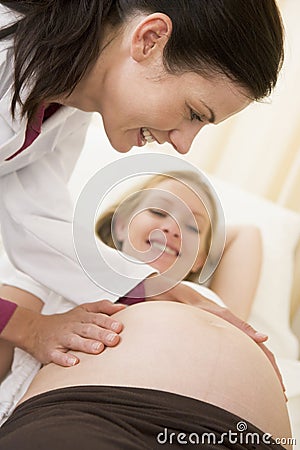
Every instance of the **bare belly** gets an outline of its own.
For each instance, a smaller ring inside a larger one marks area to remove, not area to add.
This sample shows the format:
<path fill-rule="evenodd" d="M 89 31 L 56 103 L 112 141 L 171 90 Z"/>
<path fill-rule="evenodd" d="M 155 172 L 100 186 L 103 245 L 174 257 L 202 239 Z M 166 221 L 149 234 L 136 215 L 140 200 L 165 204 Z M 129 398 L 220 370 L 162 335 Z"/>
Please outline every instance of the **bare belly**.
<path fill-rule="evenodd" d="M 120 344 L 114 348 L 106 348 L 104 352 L 97 356 L 77 353 L 80 358 L 80 364 L 69 369 L 50 364 L 42 369 L 36 377 L 22 400 L 46 391 L 67 386 L 84 385 L 112 385 L 142 387 L 168 391 L 199 399 L 223 408 L 251 422 L 264 431 L 270 433 L 275 437 L 289 437 L 290 433 L 288 417 L 284 398 L 280 384 L 270 363 L 260 348 L 242 332 L 223 320 L 209 313 L 193 307 L 173 302 L 147 302 L 132 306 L 115 315 L 124 323 Z"/>

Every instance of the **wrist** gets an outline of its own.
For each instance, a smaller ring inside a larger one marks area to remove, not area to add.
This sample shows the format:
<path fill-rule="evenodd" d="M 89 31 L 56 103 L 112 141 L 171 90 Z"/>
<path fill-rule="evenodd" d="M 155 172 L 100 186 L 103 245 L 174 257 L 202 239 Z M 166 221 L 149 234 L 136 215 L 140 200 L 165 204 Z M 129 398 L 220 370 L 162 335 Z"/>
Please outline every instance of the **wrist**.
<path fill-rule="evenodd" d="M 40 315 L 40 314 L 34 311 L 18 306 L 15 310 L 9 321 L 3 330 L 1 337 L 15 346 L 30 352 L 30 348 L 32 348 L 32 343 L 36 334 L 37 327 L 36 323 Z"/>

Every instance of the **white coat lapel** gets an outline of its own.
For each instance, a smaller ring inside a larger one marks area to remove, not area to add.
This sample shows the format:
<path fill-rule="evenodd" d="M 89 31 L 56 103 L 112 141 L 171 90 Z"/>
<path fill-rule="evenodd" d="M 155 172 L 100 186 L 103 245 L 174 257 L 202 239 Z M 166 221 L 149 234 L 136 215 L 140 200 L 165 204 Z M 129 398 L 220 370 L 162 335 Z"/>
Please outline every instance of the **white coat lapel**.
<path fill-rule="evenodd" d="M 1 128 L 0 149 L 0 165 L 4 163 L 6 159 L 18 151 L 22 146 L 24 142 L 26 133 L 27 123 L 26 119 L 18 120 L 20 116 L 20 109 L 17 105 L 16 114 L 16 119 L 13 120 L 10 113 L 11 95 L 11 90 L 8 90 L 4 96 L 0 101 L 0 120 Z M 62 107 L 42 124 L 41 132 L 41 136 L 45 135 L 55 128 L 61 126 L 70 115 L 74 113 L 75 109 L 68 107 Z M 24 152 L 30 153 L 30 148 L 24 150 Z"/>
<path fill-rule="evenodd" d="M 45 134 L 49 132 L 56 127 L 61 126 L 69 116 L 73 114 L 76 110 L 75 108 L 67 107 L 62 106 L 62 107 L 46 120 L 42 125 L 41 130 L 41 134 Z"/>

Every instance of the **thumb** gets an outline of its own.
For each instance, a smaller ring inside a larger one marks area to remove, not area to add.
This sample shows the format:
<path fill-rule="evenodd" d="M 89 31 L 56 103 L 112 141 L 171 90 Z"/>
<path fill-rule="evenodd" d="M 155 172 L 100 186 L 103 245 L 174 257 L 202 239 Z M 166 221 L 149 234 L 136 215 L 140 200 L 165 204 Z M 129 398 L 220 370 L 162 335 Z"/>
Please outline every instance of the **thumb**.
<path fill-rule="evenodd" d="M 266 334 L 259 332 L 252 327 L 249 323 L 242 321 L 241 320 L 241 324 L 240 329 L 243 331 L 257 343 L 262 343 L 268 340 L 268 336 Z"/>
<path fill-rule="evenodd" d="M 217 314 L 224 319 L 231 323 L 242 331 L 246 334 L 257 343 L 261 343 L 265 342 L 268 338 L 266 334 L 259 332 L 253 328 L 250 324 L 244 321 L 238 317 L 233 314 L 229 309 L 225 308 L 220 308 L 223 310 L 221 313 Z"/>

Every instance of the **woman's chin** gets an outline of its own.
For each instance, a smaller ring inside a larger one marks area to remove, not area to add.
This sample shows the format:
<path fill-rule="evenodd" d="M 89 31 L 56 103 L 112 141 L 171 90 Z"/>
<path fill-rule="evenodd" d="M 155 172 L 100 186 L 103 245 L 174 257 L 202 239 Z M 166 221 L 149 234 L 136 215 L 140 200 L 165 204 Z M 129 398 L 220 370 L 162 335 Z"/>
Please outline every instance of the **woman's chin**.
<path fill-rule="evenodd" d="M 130 151 L 132 149 L 133 145 L 129 145 L 124 143 L 118 143 L 114 144 L 111 142 L 110 142 L 113 148 L 119 153 L 126 153 Z"/>
<path fill-rule="evenodd" d="M 129 152 L 134 145 L 137 145 L 133 142 L 129 142 L 128 136 L 126 140 L 125 138 L 126 136 L 115 135 L 114 133 L 110 133 L 110 132 L 106 130 L 106 134 L 108 138 L 110 144 L 113 148 L 115 150 L 120 153 L 125 153 Z"/>

